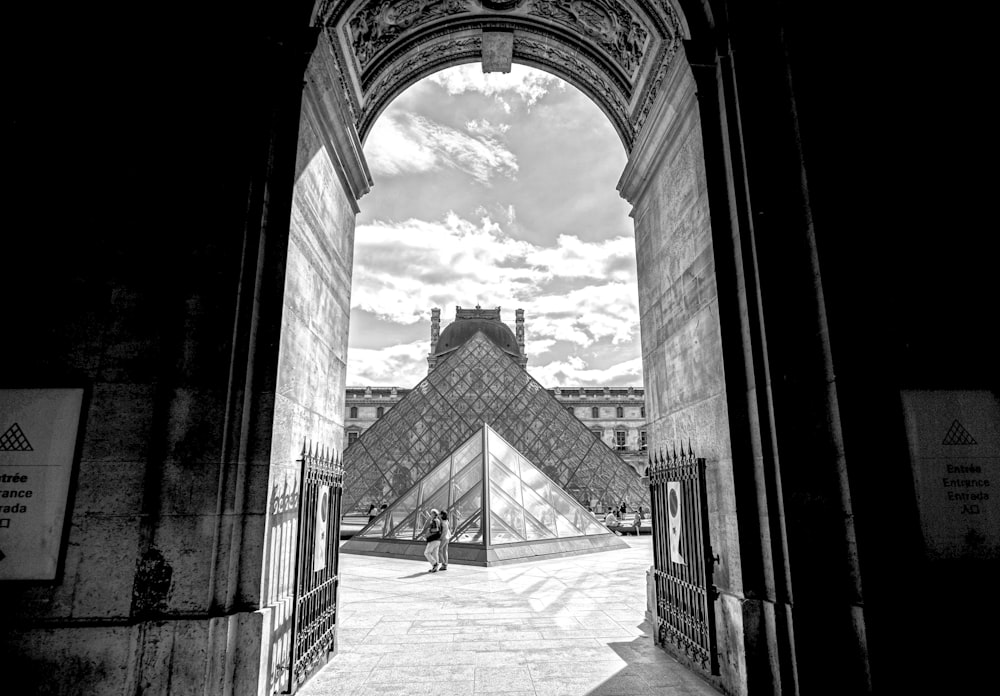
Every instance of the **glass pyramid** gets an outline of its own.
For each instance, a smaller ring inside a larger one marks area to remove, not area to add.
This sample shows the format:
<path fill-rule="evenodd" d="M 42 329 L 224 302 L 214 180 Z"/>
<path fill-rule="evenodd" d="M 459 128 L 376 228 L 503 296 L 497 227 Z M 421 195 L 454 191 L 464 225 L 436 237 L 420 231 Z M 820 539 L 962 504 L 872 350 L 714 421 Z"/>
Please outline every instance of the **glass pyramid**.
<path fill-rule="evenodd" d="M 453 530 L 450 551 L 452 562 L 483 565 L 606 550 L 626 546 L 588 511 L 486 424 L 439 463 L 367 526 L 341 547 L 344 552 L 402 557 L 421 556 L 424 546 L 424 529 L 432 509 L 448 510 Z"/>
<path fill-rule="evenodd" d="M 648 488 L 630 465 L 623 461 L 511 357 L 479 331 L 443 361 L 344 452 L 345 477 L 344 512 L 365 513 L 371 503 L 397 500 L 488 422 L 491 428 L 556 484 L 583 505 L 595 499 L 606 505 L 648 503 Z"/>

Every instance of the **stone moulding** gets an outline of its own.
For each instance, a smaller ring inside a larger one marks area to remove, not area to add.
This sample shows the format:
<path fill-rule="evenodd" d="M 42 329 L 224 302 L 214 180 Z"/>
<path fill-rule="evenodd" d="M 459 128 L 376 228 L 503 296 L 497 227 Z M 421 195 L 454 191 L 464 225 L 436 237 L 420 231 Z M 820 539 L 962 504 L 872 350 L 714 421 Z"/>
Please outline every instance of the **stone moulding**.
<path fill-rule="evenodd" d="M 697 108 L 694 80 L 686 59 L 678 59 L 675 53 L 675 59 L 662 69 L 662 76 L 658 76 L 658 85 L 648 107 L 650 129 L 638 129 L 635 134 L 634 148 L 617 185 L 620 195 L 634 206 L 653 179 L 651 173 L 663 158 L 679 132 L 680 125 L 692 111 Z M 685 113 L 679 113 L 672 103 L 685 104 Z M 670 99 L 684 92 L 682 99 Z"/>
<path fill-rule="evenodd" d="M 653 41 L 652 20 L 639 6 L 617 0 L 511 0 L 507 2 L 485 2 L 481 0 L 369 0 L 343 9 L 338 13 L 325 12 L 322 21 L 337 23 L 343 43 L 349 49 L 360 72 L 365 74 L 382 62 L 391 60 L 392 46 L 431 25 L 462 17 L 489 18 L 505 17 L 531 19 L 532 23 L 556 25 L 586 39 L 591 50 L 602 54 L 620 70 L 630 84 L 634 82 Z"/>
<path fill-rule="evenodd" d="M 629 153 L 650 117 L 658 93 L 679 51 L 686 30 L 671 0 L 425 0 L 328 0 L 318 6 L 314 21 L 324 29 L 344 95 L 344 101 L 362 142 L 375 120 L 393 97 L 418 79 L 449 66 L 482 59 L 482 29 L 514 32 L 513 60 L 554 72 L 587 93 L 609 117 Z"/>
<path fill-rule="evenodd" d="M 304 97 L 304 106 L 312 117 L 315 127 L 332 159 L 337 173 L 355 211 L 358 212 L 356 201 L 370 190 L 372 179 L 363 154 L 361 142 L 355 126 L 355 115 L 343 90 L 343 85 L 336 75 L 341 72 L 324 33 L 307 69 Z"/>

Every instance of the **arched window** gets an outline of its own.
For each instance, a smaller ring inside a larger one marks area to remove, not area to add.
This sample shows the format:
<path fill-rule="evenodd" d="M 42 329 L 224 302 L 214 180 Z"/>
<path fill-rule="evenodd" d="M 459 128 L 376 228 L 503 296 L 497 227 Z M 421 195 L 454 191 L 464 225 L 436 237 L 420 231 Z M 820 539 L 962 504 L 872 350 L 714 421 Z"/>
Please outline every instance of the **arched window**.
<path fill-rule="evenodd" d="M 599 412 L 599 408 L 597 407 L 592 407 L 591 410 L 591 417 L 594 418 L 599 418 L 600 413 Z"/>
<path fill-rule="evenodd" d="M 616 406 L 616 417 L 619 418 L 623 418 L 624 416 L 624 410 L 622 406 L 618 406 L 617 408 Z"/>
<path fill-rule="evenodd" d="M 623 430 L 619 430 L 615 432 L 615 449 L 618 451 L 624 451 L 627 449 L 626 440 L 627 433 Z"/>
<path fill-rule="evenodd" d="M 383 416 L 384 412 L 384 408 L 380 406 L 376 408 L 376 416 L 377 418 L 381 418 Z"/>
<path fill-rule="evenodd" d="M 357 419 L 358 417 L 358 408 L 356 407 L 351 407 L 350 410 L 349 417 L 352 419 Z"/>

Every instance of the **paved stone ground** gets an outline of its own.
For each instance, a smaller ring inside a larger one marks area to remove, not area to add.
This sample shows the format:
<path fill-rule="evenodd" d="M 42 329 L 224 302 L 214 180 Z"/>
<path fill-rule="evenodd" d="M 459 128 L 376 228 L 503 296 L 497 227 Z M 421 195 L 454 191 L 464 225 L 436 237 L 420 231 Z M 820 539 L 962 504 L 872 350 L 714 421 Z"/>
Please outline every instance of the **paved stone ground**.
<path fill-rule="evenodd" d="M 460 696 L 496 693 L 508 696 L 643 696 L 649 694 L 680 696 L 717 696 L 717 692 L 652 644 L 651 627 L 645 621 L 645 572 L 651 563 L 651 537 L 628 538 L 629 549 L 492 568 L 451 565 L 447 571 L 430 574 L 425 563 L 342 554 L 340 653 L 298 692 L 302 696 Z"/>

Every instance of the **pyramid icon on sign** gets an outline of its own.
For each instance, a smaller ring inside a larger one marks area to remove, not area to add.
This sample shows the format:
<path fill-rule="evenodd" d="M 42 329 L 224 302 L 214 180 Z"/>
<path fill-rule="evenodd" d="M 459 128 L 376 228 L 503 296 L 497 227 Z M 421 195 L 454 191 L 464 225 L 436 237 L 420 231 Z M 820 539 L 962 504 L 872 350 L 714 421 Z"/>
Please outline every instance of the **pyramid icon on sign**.
<path fill-rule="evenodd" d="M 0 451 L 33 451 L 32 446 L 17 423 L 15 422 L 0 437 Z"/>
<path fill-rule="evenodd" d="M 973 445 L 978 443 L 957 419 L 955 419 L 946 434 L 942 442 L 943 445 Z"/>

